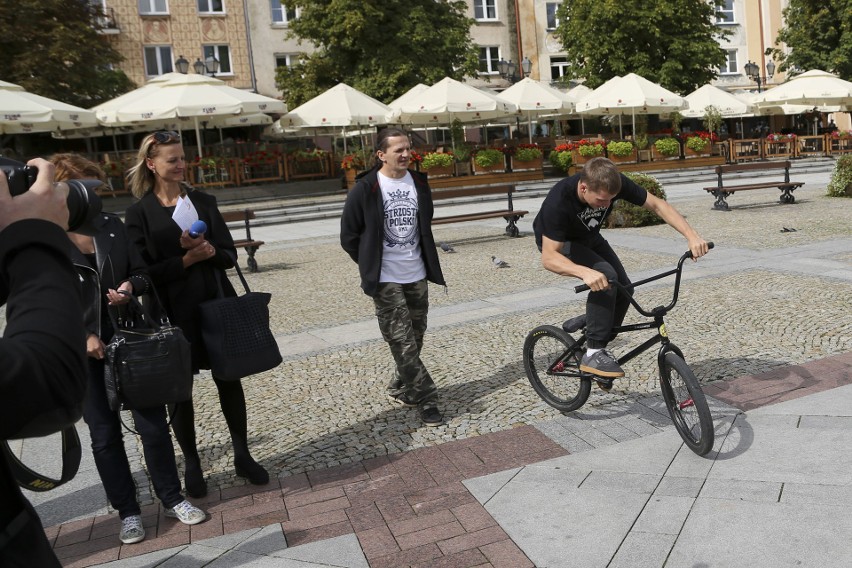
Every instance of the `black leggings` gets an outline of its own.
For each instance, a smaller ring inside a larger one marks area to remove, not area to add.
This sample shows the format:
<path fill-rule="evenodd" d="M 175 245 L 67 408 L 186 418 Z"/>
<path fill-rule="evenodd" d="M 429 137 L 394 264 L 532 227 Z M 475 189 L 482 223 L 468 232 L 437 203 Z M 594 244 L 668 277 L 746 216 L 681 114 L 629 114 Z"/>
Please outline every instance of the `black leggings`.
<path fill-rule="evenodd" d="M 244 392 L 240 381 L 223 381 L 213 377 L 218 391 L 220 405 L 228 427 L 232 440 L 235 458 L 249 455 L 247 443 L 247 413 Z M 200 460 L 197 448 L 194 419 L 194 408 L 191 400 L 176 404 L 172 417 L 172 428 L 183 453 L 188 468 L 200 467 Z"/>
<path fill-rule="evenodd" d="M 589 293 L 586 305 L 586 329 L 588 348 L 604 348 L 613 337 L 612 328 L 622 324 L 630 304 L 629 299 L 619 292 L 616 287 L 612 286 L 608 290 Z M 607 241 L 600 234 L 590 239 L 565 243 L 561 252 L 574 263 L 594 269 L 602 273 L 610 280 L 616 280 L 627 287 L 631 283 L 620 260 Z"/>

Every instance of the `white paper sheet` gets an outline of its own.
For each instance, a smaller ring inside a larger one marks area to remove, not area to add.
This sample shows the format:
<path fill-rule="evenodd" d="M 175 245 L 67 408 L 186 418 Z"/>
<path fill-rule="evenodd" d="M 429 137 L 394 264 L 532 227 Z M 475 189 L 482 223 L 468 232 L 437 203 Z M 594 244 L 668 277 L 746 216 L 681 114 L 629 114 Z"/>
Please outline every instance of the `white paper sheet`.
<path fill-rule="evenodd" d="M 199 219 L 196 209 L 188 197 L 183 196 L 178 199 L 172 218 L 181 229 L 182 230 L 189 230 L 192 224 Z"/>

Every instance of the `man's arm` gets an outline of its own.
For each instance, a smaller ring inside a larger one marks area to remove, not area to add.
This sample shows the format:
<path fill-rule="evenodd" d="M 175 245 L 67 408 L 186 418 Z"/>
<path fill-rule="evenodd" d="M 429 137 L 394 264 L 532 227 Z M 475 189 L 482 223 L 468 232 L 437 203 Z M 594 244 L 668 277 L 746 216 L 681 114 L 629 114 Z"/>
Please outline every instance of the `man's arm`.
<path fill-rule="evenodd" d="M 677 210 L 664 200 L 657 197 L 650 193 L 648 193 L 646 201 L 643 207 L 655 213 L 669 225 L 679 232 L 687 239 L 689 248 L 694 259 L 704 256 L 709 250 L 708 243 L 693 229 L 682 215 Z"/>
<path fill-rule="evenodd" d="M 593 291 L 601 291 L 609 288 L 609 282 L 604 274 L 593 269 L 575 263 L 561 253 L 564 243 L 552 240 L 545 236 L 542 236 L 542 263 L 545 269 L 560 275 L 573 277 L 581 279 Z"/>

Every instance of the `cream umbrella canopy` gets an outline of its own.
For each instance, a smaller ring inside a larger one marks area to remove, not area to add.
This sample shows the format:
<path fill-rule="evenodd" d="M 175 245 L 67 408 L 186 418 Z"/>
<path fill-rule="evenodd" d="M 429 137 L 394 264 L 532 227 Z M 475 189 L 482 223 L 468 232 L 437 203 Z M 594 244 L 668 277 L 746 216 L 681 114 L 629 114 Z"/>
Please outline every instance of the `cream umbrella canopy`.
<path fill-rule="evenodd" d="M 732 118 L 750 115 L 752 111 L 752 105 L 730 93 L 708 83 L 685 97 L 689 107 L 682 111 L 683 116 L 689 118 L 700 118 L 704 116 L 707 107 L 715 107 L 724 118 Z"/>
<path fill-rule="evenodd" d="M 754 100 L 759 107 L 770 106 L 776 106 L 784 104 L 805 105 L 812 107 L 828 107 L 833 106 L 852 107 L 852 82 L 846 81 L 833 74 L 819 70 L 811 70 L 795 77 L 779 86 L 768 90 L 756 96 Z"/>
<path fill-rule="evenodd" d="M 404 123 L 424 125 L 450 124 L 455 118 L 465 122 L 482 122 L 511 115 L 517 112 L 517 105 L 485 91 L 447 77 L 404 102 L 394 113 L 394 119 Z"/>
<path fill-rule="evenodd" d="M 532 116 L 557 116 L 570 114 L 574 109 L 575 105 L 572 97 L 546 84 L 527 77 L 509 87 L 500 94 L 500 98 L 515 104 L 518 109 L 518 114 L 527 116 L 528 124 L 529 141 L 532 142 Z"/>
<path fill-rule="evenodd" d="M 218 118 L 260 113 L 286 113 L 286 106 L 282 101 L 232 87 L 217 78 L 195 74 L 167 73 L 149 81 L 145 86 L 92 108 L 103 126 L 118 126 L 142 123 L 152 123 L 172 119 L 191 118 L 194 124 L 198 143 L 198 152 L 201 157 L 200 123 Z"/>
<path fill-rule="evenodd" d="M 603 115 L 632 115 L 635 132 L 635 114 L 663 114 L 681 110 L 687 107 L 687 102 L 680 96 L 634 73 L 630 73 L 622 77 L 614 77 L 577 102 L 576 107 L 577 112 L 582 114 Z"/>
<path fill-rule="evenodd" d="M 0 133 L 8 134 L 59 131 L 97 125 L 97 121 L 94 113 L 88 110 L 28 92 L 21 86 L 0 80 Z"/>

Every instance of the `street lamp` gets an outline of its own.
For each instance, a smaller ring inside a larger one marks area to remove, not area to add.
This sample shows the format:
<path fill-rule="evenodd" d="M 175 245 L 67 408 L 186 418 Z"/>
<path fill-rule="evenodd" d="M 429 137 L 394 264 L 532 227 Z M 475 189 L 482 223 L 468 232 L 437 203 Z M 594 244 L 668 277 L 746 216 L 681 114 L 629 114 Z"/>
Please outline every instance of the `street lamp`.
<path fill-rule="evenodd" d="M 768 83 L 768 80 L 772 78 L 776 67 L 773 61 L 771 59 L 766 65 L 766 76 L 762 77 L 760 75 L 760 69 L 758 65 L 750 60 L 743 66 L 746 74 L 749 78 L 757 83 L 758 93 L 761 93 L 761 85 Z"/>
<path fill-rule="evenodd" d="M 189 66 L 189 62 L 181 54 L 178 59 L 174 62 L 176 68 L 178 72 L 183 74 L 187 74 Z"/>
<path fill-rule="evenodd" d="M 518 67 L 511 60 L 507 61 L 501 59 L 498 63 L 498 70 L 502 78 L 512 83 L 518 82 L 519 78 L 516 73 Z M 530 60 L 526 56 L 521 62 L 521 78 L 528 76 L 530 72 L 532 64 Z"/>
<path fill-rule="evenodd" d="M 211 74 L 214 78 L 217 72 L 218 73 L 220 66 L 220 61 L 212 54 L 205 59 L 205 65 L 207 72 Z"/>

